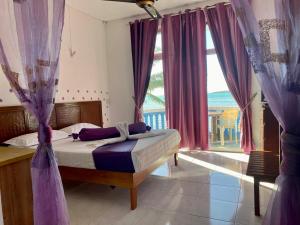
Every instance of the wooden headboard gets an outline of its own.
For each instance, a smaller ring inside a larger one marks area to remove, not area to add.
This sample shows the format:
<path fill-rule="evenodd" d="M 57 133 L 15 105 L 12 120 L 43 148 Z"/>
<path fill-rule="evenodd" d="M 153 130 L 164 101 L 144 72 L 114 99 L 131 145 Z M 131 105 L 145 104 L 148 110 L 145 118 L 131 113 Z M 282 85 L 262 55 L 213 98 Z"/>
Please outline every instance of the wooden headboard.
<path fill-rule="evenodd" d="M 102 106 L 101 101 L 91 101 L 87 102 L 61 103 L 56 103 L 51 116 L 50 122 L 50 126 L 54 129 L 60 129 L 73 124 L 78 123 L 84 122 L 88 123 L 92 123 L 99 126 L 103 126 L 102 110 Z M 35 132 L 38 125 L 34 117 L 21 106 L 12 106 L 10 107 L 0 107 L 0 143 L 4 142 L 4 141 L 17 136 L 29 133 Z"/>

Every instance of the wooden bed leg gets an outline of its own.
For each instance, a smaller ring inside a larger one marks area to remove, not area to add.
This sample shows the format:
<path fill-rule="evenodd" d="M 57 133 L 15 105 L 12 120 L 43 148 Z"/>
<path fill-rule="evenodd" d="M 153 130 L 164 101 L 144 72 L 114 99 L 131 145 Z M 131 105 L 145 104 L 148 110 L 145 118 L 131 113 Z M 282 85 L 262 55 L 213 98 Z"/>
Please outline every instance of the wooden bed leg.
<path fill-rule="evenodd" d="M 259 189 L 259 183 L 260 183 L 258 179 L 254 178 L 254 198 L 255 212 L 255 216 L 260 216 L 260 204 Z"/>
<path fill-rule="evenodd" d="M 131 206 L 131 210 L 135 210 L 137 207 L 137 187 L 133 187 L 135 188 L 131 188 L 130 191 Z"/>
<path fill-rule="evenodd" d="M 174 157 L 175 166 L 178 166 L 178 153 L 176 153 L 175 152 Z"/>

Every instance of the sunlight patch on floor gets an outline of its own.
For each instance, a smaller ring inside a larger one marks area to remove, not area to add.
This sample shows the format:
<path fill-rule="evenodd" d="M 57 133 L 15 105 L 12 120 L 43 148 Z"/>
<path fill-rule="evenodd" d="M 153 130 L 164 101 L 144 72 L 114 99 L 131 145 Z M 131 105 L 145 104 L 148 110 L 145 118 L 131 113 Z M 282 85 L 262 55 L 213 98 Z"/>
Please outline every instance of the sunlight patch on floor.
<path fill-rule="evenodd" d="M 248 176 L 244 174 L 228 169 L 217 165 L 200 160 L 184 154 L 179 153 L 178 156 L 179 158 L 189 162 L 203 167 L 211 170 L 226 174 L 237 178 L 250 183 L 254 183 L 254 181 L 253 177 Z M 276 185 L 269 183 L 261 182 L 261 185 L 268 188 L 275 190 L 277 189 L 276 186 Z"/>
<path fill-rule="evenodd" d="M 239 161 L 248 163 L 249 159 L 249 155 L 238 153 L 234 153 L 218 152 L 210 152 L 213 154 L 219 155 L 223 157 Z"/>

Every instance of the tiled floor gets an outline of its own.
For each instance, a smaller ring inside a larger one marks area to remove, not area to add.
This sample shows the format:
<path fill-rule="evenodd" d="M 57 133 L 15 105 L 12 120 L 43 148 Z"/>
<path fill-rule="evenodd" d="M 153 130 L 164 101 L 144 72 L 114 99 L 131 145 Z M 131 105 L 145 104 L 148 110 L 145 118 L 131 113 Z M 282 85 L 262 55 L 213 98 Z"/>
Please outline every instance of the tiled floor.
<path fill-rule="evenodd" d="M 256 225 L 261 224 L 261 218 L 255 217 L 253 210 L 253 188 L 252 179 L 244 175 L 246 169 L 248 157 L 242 154 L 231 153 L 187 152 L 180 153 L 179 167 L 175 167 L 173 161 L 155 173 L 169 175 L 171 176 L 151 176 L 140 186 L 139 191 L 138 208 L 132 212 L 129 208 L 129 195 L 128 190 L 118 188 L 113 190 L 106 186 L 90 184 L 69 184 L 65 187 L 71 220 L 71 225 Z M 271 189 L 265 187 L 261 187 L 261 205 L 262 211 L 264 214 L 271 193 Z"/>
<path fill-rule="evenodd" d="M 227 152 L 242 153 L 243 151 L 240 147 L 240 146 L 239 142 L 237 145 L 235 142 L 224 142 L 226 143 L 222 146 L 220 142 L 213 142 L 215 143 L 210 143 L 210 150 L 214 151 L 223 152 Z"/>

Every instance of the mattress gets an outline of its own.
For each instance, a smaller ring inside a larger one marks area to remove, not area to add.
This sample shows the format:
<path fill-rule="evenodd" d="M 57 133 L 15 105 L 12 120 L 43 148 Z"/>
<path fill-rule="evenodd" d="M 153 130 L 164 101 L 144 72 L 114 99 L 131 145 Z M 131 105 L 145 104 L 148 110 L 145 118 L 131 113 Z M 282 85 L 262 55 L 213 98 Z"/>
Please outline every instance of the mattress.
<path fill-rule="evenodd" d="M 153 132 L 162 132 L 165 134 L 157 136 L 140 139 L 139 138 L 134 148 L 131 152 L 132 159 L 134 166 L 135 171 L 138 172 L 144 170 L 157 160 L 163 155 L 171 153 L 174 149 L 179 144 L 180 140 L 180 136 L 177 130 L 169 129 L 164 130 L 154 131 Z M 85 142 L 79 141 L 75 141 L 71 138 L 65 139 L 53 142 L 53 149 L 59 165 L 62 166 L 91 169 L 96 169 L 92 153 L 96 149 L 93 147 L 94 141 Z"/>

